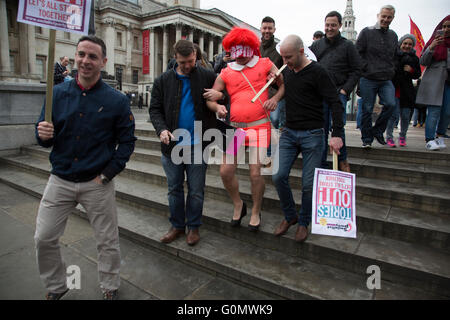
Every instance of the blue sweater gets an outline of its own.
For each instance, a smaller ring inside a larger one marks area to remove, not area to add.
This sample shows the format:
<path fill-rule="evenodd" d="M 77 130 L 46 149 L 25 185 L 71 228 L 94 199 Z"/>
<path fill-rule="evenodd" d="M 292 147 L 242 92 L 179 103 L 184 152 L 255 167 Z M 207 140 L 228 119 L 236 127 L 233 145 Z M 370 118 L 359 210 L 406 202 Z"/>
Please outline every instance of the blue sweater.
<path fill-rule="evenodd" d="M 102 173 L 108 178 L 112 179 L 125 168 L 126 163 L 133 152 L 136 138 L 134 134 L 135 123 L 132 115 L 127 97 L 112 88 L 101 80 L 90 90 L 82 90 L 74 80 L 54 87 L 52 121 L 55 129 L 54 138 L 44 142 L 38 137 L 37 124 L 45 120 L 45 103 L 36 126 L 36 137 L 39 144 L 44 147 L 54 147 L 49 157 L 52 165 L 52 173 L 63 179 L 74 182 L 85 182 L 93 179 Z"/>

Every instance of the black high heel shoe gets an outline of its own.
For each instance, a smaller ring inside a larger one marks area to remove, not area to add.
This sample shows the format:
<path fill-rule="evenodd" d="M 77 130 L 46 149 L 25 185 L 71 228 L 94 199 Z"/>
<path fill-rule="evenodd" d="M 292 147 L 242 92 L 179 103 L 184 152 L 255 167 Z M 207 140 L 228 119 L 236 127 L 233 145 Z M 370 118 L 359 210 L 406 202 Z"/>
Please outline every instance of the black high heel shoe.
<path fill-rule="evenodd" d="M 254 226 L 255 225 L 251 225 L 249 222 L 248 229 L 251 232 L 257 232 L 259 229 L 261 222 L 261 213 L 259 214 L 260 222 L 259 224 Z"/>
<path fill-rule="evenodd" d="M 246 216 L 247 214 L 247 208 L 245 202 L 243 202 L 243 206 L 240 214 L 240 218 L 237 220 L 232 219 L 230 223 L 232 227 L 236 227 L 240 226 L 242 218 Z"/>

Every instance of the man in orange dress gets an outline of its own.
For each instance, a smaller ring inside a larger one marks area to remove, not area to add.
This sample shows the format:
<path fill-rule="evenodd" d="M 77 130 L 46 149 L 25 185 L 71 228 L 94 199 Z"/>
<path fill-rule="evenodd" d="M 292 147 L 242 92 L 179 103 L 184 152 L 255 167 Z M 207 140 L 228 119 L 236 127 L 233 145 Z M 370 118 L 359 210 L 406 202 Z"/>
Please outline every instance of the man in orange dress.
<path fill-rule="evenodd" d="M 261 221 L 261 208 L 265 185 L 264 179 L 261 175 L 261 155 L 265 155 L 270 142 L 271 125 L 269 116 L 271 111 L 275 110 L 278 103 L 284 94 L 284 84 L 282 76 L 276 79 L 279 90 L 270 100 L 266 90 L 255 103 L 250 102 L 253 98 L 265 85 L 269 76 L 278 72 L 278 68 L 273 64 L 269 58 L 261 58 L 259 50 L 260 40 L 252 31 L 242 28 L 233 28 L 223 41 L 223 48 L 230 53 L 235 62 L 229 63 L 216 79 L 214 86 L 211 90 L 220 91 L 227 90 L 231 98 L 230 113 L 231 126 L 241 128 L 246 131 L 246 138 L 245 145 L 250 147 L 250 159 L 257 160 L 249 162 L 250 176 L 253 205 L 249 226 L 249 231 L 257 231 Z M 224 153 L 220 172 L 222 180 L 234 204 L 233 218 L 231 222 L 232 226 L 239 226 L 242 218 L 246 215 L 246 204 L 240 199 L 238 179 L 235 175 L 237 165 L 236 156 L 231 164 Z M 208 106 L 212 111 L 217 112 L 220 118 L 225 118 L 228 112 L 225 106 L 213 101 L 208 101 Z"/>

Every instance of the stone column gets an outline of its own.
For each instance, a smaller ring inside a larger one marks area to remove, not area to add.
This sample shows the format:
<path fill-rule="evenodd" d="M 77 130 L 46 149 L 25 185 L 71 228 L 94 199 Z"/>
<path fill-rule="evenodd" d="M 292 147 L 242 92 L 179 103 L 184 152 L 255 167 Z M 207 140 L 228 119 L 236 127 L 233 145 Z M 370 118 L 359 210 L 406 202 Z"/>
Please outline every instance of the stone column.
<path fill-rule="evenodd" d="M 199 36 L 199 46 L 201 49 L 203 53 L 204 50 L 204 32 L 202 31 L 200 31 Z"/>
<path fill-rule="evenodd" d="M 116 37 L 115 32 L 115 22 L 113 19 L 106 21 L 106 26 L 105 39 L 104 39 L 107 50 L 107 54 L 108 60 L 107 62 L 105 71 L 110 75 L 115 75 L 115 41 Z M 122 77 L 122 84 L 124 81 L 124 74 Z"/>
<path fill-rule="evenodd" d="M 214 39 L 212 34 L 210 34 L 209 38 L 209 42 L 208 59 L 210 61 L 212 61 L 214 56 L 214 41 L 213 41 Z"/>
<path fill-rule="evenodd" d="M 132 62 L 132 49 L 133 45 L 132 32 L 132 27 L 133 26 L 130 25 L 126 26 L 126 40 L 127 38 L 126 45 L 126 58 L 125 75 L 126 75 L 123 82 L 127 82 L 132 83 L 132 68 L 131 70 Z"/>
<path fill-rule="evenodd" d="M 169 54 L 169 25 L 164 25 L 166 26 L 163 26 L 163 62 L 162 69 L 164 73 L 167 67 Z"/>
<path fill-rule="evenodd" d="M 149 41 L 150 53 L 150 72 L 151 82 L 154 82 L 155 78 L 155 75 L 156 57 L 155 42 L 155 30 L 154 28 L 150 28 L 150 37 Z"/>
<path fill-rule="evenodd" d="M 28 34 L 28 25 L 23 23 L 18 23 L 19 29 L 19 64 L 18 73 L 23 76 L 27 76 L 29 73 L 28 64 L 29 58 L 28 60 L 29 55 Z M 52 65 L 57 61 L 46 61 Z M 54 59 L 57 59 L 56 55 Z"/>
<path fill-rule="evenodd" d="M 28 25 L 28 51 L 29 49 L 28 56 L 28 69 L 30 74 L 35 75 L 36 75 L 36 47 L 35 30 L 35 26 L 33 25 Z"/>
<path fill-rule="evenodd" d="M 6 0 L 0 0 L 0 44 L 1 42 L 0 51 L 0 72 L 11 72 L 10 59 L 9 39 L 8 32 L 7 16 L 6 5 Z"/>
<path fill-rule="evenodd" d="M 182 24 L 177 23 L 176 26 L 176 38 L 175 42 L 179 42 L 177 41 L 181 40 L 182 36 Z"/>
<path fill-rule="evenodd" d="M 190 28 L 190 30 L 188 36 L 188 40 L 193 42 L 194 40 L 194 28 Z"/>

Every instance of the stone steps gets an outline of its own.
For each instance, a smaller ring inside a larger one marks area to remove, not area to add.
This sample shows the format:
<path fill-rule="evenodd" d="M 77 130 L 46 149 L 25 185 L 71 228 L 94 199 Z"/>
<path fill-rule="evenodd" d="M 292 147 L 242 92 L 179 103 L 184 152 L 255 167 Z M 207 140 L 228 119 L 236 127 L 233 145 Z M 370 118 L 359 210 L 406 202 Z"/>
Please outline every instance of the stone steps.
<path fill-rule="evenodd" d="M 289 299 L 444 299 L 449 296 L 448 283 L 448 255 L 438 259 L 438 251 L 397 241 L 393 241 L 370 235 L 359 235 L 357 240 L 340 239 L 311 236 L 303 245 L 294 244 L 292 230 L 285 236 L 278 239 L 269 234 L 264 227 L 269 216 L 263 213 L 263 228 L 257 235 L 250 233 L 243 228 L 233 229 L 228 226 L 228 214 L 224 215 L 225 221 L 217 215 L 222 206 L 207 201 L 205 205 L 206 215 L 204 221 L 205 227 L 201 229 L 202 239 L 198 245 L 192 248 L 187 246 L 183 238 L 164 246 L 158 240 L 167 230 L 169 224 L 167 218 L 159 209 L 142 204 L 150 199 L 159 199 L 160 205 L 167 207 L 167 198 L 163 197 L 164 188 L 160 187 L 160 194 L 155 194 L 156 188 L 149 188 L 147 184 L 121 177 L 116 180 L 120 229 L 121 235 L 172 255 L 182 260 L 209 270 L 253 288 Z M 38 167 L 33 171 L 1 163 L 0 168 L 0 181 L 37 197 L 41 197 L 47 182 L 45 175 Z M 375 261 L 381 267 L 382 277 L 381 290 L 369 290 L 366 286 L 367 277 L 366 268 Z M 358 271 L 343 270 L 342 263 L 352 257 L 360 256 L 351 262 Z M 333 254 L 338 266 L 331 266 L 321 261 L 313 261 L 331 259 Z M 273 243 L 276 247 L 269 249 L 254 243 Z M 409 286 L 393 282 L 403 278 Z M 126 200 L 124 195 L 127 191 L 130 199 Z M 292 251 L 289 255 L 282 247 Z M 332 254 L 326 255 L 326 247 Z M 218 232 L 220 228 L 229 232 Z M 132 207 L 127 202 L 133 203 Z M 135 201 L 139 197 L 140 202 Z"/>
<path fill-rule="evenodd" d="M 414 184 L 391 181 L 387 182 L 379 179 L 365 178 L 357 175 L 356 184 L 356 191 L 357 201 L 362 202 L 368 202 L 376 204 L 382 204 L 398 208 L 409 209 L 429 213 L 446 214 L 450 214 L 450 200 L 448 189 L 444 189 L 440 187 L 425 186 Z M 157 160 L 157 155 L 156 151 L 148 150 L 145 154 L 154 160 L 150 162 L 142 157 L 135 157 L 145 161 L 132 161 L 128 163 L 126 168 L 123 173 L 138 180 L 153 183 L 166 184 L 166 176 L 160 164 Z M 225 201 L 229 198 L 228 194 L 224 188 L 221 179 L 218 179 L 218 165 L 211 165 L 207 176 L 206 193 L 212 197 Z M 270 176 L 266 177 L 266 189 L 263 202 L 263 209 L 271 209 L 281 211 L 279 204 L 279 198 Z M 251 203 L 250 183 L 248 176 L 248 170 L 245 166 L 240 168 L 238 174 L 242 199 Z M 293 191 L 296 195 L 300 193 L 301 187 L 301 174 L 300 170 L 292 170 L 290 181 Z M 23 149 L 25 153 L 33 154 L 40 154 L 41 157 L 48 157 L 49 150 L 35 147 L 29 147 Z"/>
<path fill-rule="evenodd" d="M 207 228 L 234 240 L 252 244 L 266 250 L 273 250 L 290 257 L 296 257 L 351 273 L 364 274 L 369 265 L 380 265 L 385 280 L 425 290 L 434 294 L 450 296 L 450 262 L 448 250 L 449 216 L 431 214 L 421 215 L 391 207 L 363 204 L 357 204 L 358 216 L 358 239 L 345 239 L 312 235 L 302 246 L 293 241 L 294 228 L 285 236 L 276 239 L 271 233 L 282 218 L 280 212 L 270 207 L 262 212 L 262 224 L 260 232 L 256 235 L 249 233 L 245 228 L 233 229 L 229 227 L 228 222 L 231 217 L 231 206 L 228 198 L 220 199 L 210 196 L 215 193 L 207 190 L 203 221 Z M 117 198 L 125 204 L 154 213 L 155 212 L 164 217 L 168 214 L 167 189 L 163 182 L 164 178 L 160 168 L 155 165 L 131 161 L 122 175 L 116 179 Z M 0 177 L 7 177 L 9 172 L 34 174 L 44 179 L 48 177 L 50 166 L 48 161 L 25 155 L 3 157 Z M 216 176 L 214 181 L 208 181 L 208 188 L 217 191 L 221 182 Z M 169 222 L 164 218 L 163 231 L 168 229 Z M 11 177 L 9 183 L 14 184 L 21 179 Z M 243 221 L 244 226 L 249 221 L 247 216 Z"/>
<path fill-rule="evenodd" d="M 360 144 L 355 145 L 348 141 L 347 144 L 347 148 L 349 160 L 358 159 L 381 161 L 388 163 L 410 164 L 417 165 L 425 165 L 424 170 L 429 170 L 432 168 L 441 167 L 450 170 L 450 154 L 443 152 L 434 152 L 426 151 L 425 148 L 418 150 L 411 150 L 408 148 L 387 148 L 363 149 Z M 156 132 L 150 124 L 142 125 L 136 129 L 135 134 L 138 138 L 136 145 L 137 148 L 144 148 L 156 150 L 159 150 L 159 139 L 156 135 Z M 421 170 L 420 166 L 417 170 Z"/>

